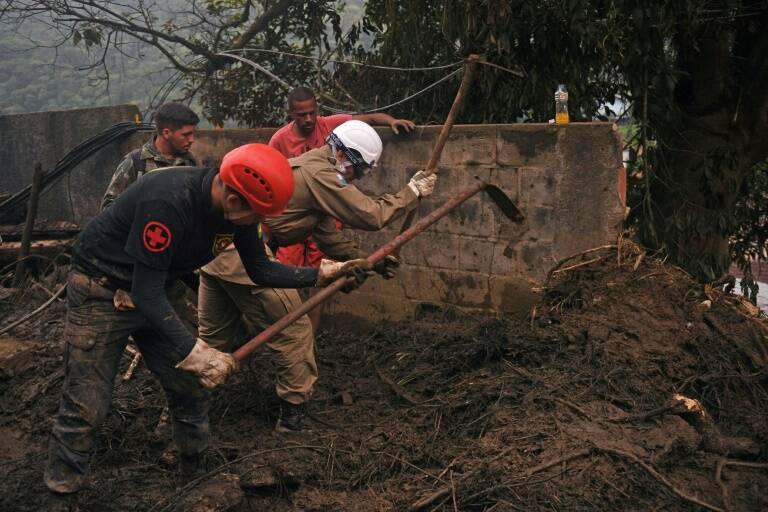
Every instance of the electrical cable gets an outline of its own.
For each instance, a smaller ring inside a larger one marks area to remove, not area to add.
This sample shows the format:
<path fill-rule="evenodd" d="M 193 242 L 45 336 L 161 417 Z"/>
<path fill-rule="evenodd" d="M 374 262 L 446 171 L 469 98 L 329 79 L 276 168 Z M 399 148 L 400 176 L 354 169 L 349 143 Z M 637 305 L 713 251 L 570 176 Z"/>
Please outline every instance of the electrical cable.
<path fill-rule="evenodd" d="M 248 48 L 247 49 L 229 50 L 222 52 L 218 55 L 239 52 L 237 53 L 251 52 L 277 54 L 309 60 L 313 60 L 323 62 L 327 62 L 339 64 L 343 64 L 387 70 L 415 72 L 437 70 L 450 68 L 462 65 L 464 61 L 459 61 L 454 63 L 436 66 L 426 67 L 417 67 L 409 68 L 369 64 L 355 61 L 329 59 L 270 49 Z"/>
<path fill-rule="evenodd" d="M 146 123 L 123 122 L 114 125 L 91 137 L 82 142 L 63 156 L 51 170 L 44 172 L 41 181 L 41 194 L 52 185 L 74 169 L 78 165 L 90 156 L 108 145 L 137 131 L 147 131 L 155 129 L 154 125 Z M 31 192 L 31 185 L 27 185 L 0 204 L 0 219 L 4 218 L 10 214 L 24 208 Z"/>
<path fill-rule="evenodd" d="M 388 109 L 408 101 L 428 91 L 462 71 L 461 66 L 453 71 L 422 89 L 413 94 L 394 103 L 381 107 L 365 110 L 359 113 L 373 113 Z M 282 79 L 260 65 L 244 57 L 226 53 L 225 51 L 217 54 L 218 55 L 233 58 L 250 65 L 255 69 L 263 73 L 289 90 L 292 86 Z M 334 113 L 357 113 L 324 105 L 319 105 L 323 108 Z"/>
<path fill-rule="evenodd" d="M 265 74 L 273 80 L 279 83 L 287 89 L 291 89 L 293 87 L 285 81 L 262 66 L 247 58 L 225 52 L 220 52 L 215 55 L 228 57 L 246 63 L 250 65 L 255 69 Z"/>
<path fill-rule="evenodd" d="M 385 106 L 367 110 L 363 113 L 371 113 L 389 109 L 390 108 L 406 102 L 430 90 L 455 75 L 461 74 L 463 69 L 459 68 L 433 83 L 411 95 L 396 102 Z"/>

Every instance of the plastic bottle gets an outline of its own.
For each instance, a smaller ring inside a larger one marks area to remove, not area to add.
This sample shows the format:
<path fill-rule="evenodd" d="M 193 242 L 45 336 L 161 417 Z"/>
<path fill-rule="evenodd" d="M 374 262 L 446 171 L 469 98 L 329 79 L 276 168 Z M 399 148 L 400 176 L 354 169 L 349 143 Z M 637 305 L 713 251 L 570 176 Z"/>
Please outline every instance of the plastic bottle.
<path fill-rule="evenodd" d="M 568 99 L 568 93 L 564 84 L 559 84 L 555 93 L 555 124 L 568 124 L 569 122 L 568 105 L 567 107 Z"/>

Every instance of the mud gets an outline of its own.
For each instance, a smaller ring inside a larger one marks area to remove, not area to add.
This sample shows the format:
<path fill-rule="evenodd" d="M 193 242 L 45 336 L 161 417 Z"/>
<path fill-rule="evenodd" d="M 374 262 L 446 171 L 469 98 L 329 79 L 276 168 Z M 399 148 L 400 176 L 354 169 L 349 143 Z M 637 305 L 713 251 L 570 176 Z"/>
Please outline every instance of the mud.
<path fill-rule="evenodd" d="M 600 261 L 555 274 L 534 314 L 524 319 L 475 320 L 431 315 L 414 324 L 380 325 L 364 335 L 336 331 L 323 333 L 317 340 L 321 378 L 309 411 L 311 432 L 290 436 L 273 435 L 276 407 L 272 384 L 274 372 L 262 351 L 223 388 L 217 391 L 211 415 L 214 440 L 206 472 L 195 479 L 181 479 L 167 453 L 168 433 L 156 427 L 164 402 L 159 387 L 142 364 L 129 381 L 117 380 L 112 410 L 100 433 L 93 466 L 93 490 L 81 493 L 79 510 L 117 511 L 226 510 L 317 511 L 482 510 L 657 510 L 674 511 L 715 510 L 754 511 L 767 509 L 768 416 L 766 323 L 738 298 L 692 282 L 682 271 L 645 259 L 630 247 L 620 256 L 612 249 L 584 257 Z M 36 511 L 46 509 L 49 500 L 41 479 L 51 418 L 61 387 L 63 304 L 56 303 L 38 318 L 8 333 L 31 349 L 0 373 L 0 510 Z M 23 300 L 8 298 L 0 302 L 2 326 L 46 300 L 46 294 L 29 292 Z M 709 422 L 671 399 L 676 394 L 699 401 Z M 125 355 L 123 372 L 131 360 Z"/>

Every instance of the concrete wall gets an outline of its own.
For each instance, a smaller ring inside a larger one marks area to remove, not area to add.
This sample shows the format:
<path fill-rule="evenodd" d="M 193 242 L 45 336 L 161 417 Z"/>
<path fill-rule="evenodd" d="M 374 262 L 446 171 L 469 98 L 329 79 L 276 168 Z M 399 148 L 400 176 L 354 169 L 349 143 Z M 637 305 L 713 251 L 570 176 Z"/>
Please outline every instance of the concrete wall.
<path fill-rule="evenodd" d="M 0 116 L 0 158 L 3 168 L 0 178 L 0 192 L 14 193 L 31 183 L 35 163 L 41 163 L 45 171 L 50 170 L 70 150 L 88 138 L 117 123 L 134 120 L 134 115 L 140 113 L 135 105 L 123 105 L 114 107 L 22 114 Z M 122 141 L 117 141 L 87 159 L 69 176 L 45 191 L 41 197 L 38 218 L 52 220 L 67 220 L 82 224 L 96 213 L 103 193 L 122 154 Z"/>
<path fill-rule="evenodd" d="M 625 214 L 625 176 L 621 161 L 621 141 L 614 125 L 606 123 L 580 123 L 563 127 L 533 124 L 455 127 L 442 155 L 437 189 L 434 195 L 424 200 L 419 212 L 428 213 L 468 186 L 475 175 L 502 188 L 526 215 L 526 221 L 519 225 L 511 223 L 485 194 L 478 194 L 403 248 L 404 264 L 396 280 L 372 279 L 353 296 L 340 297 L 331 308 L 334 313 L 359 317 L 409 318 L 422 312 L 452 308 L 471 313 L 526 313 L 536 298 L 532 290 L 559 259 L 592 247 L 615 241 Z M 384 172 L 374 176 L 370 188 L 374 193 L 403 187 L 410 175 L 426 162 L 439 131 L 439 127 L 430 127 L 402 142 L 395 143 L 392 135 L 381 132 L 385 139 Z M 364 248 L 371 250 L 399 234 L 400 221 L 381 232 L 356 234 Z"/>
<path fill-rule="evenodd" d="M 527 216 L 522 225 L 511 224 L 488 198 L 480 193 L 404 247 L 401 255 L 404 263 L 396 280 L 372 279 L 353 295 L 338 297 L 328 308 L 337 318 L 353 317 L 358 320 L 401 319 L 435 310 L 456 309 L 470 314 L 525 312 L 535 298 L 532 291 L 556 261 L 568 255 L 615 240 L 625 213 L 624 198 L 625 179 L 621 161 L 621 141 L 614 125 L 607 123 L 580 123 L 562 126 L 536 124 L 455 126 L 442 155 L 436 193 L 422 202 L 420 213 L 426 214 L 466 187 L 476 175 L 502 188 Z M 29 182 L 35 160 L 50 166 L 79 141 L 116 122 L 132 119 L 135 107 L 121 107 L 0 117 L 3 162 L 13 162 L 3 176 L 0 189 L 12 192 Z M 395 136 L 387 129 L 379 129 L 385 146 L 382 166 L 358 184 L 371 193 L 395 192 L 405 186 L 409 177 L 427 162 L 441 127 L 420 127 L 414 134 Z M 152 136 L 138 133 L 93 157 L 71 176 L 76 221 L 81 222 L 97 212 L 100 199 L 119 158 Z M 193 150 L 203 164 L 214 165 L 229 149 L 251 141 L 267 142 L 274 129 L 232 129 L 201 131 Z M 65 182 L 46 194 L 43 210 L 52 220 L 71 218 Z M 397 235 L 403 220 L 399 219 L 379 233 L 350 232 L 366 250 L 371 251 Z M 26 128 L 33 135 L 20 137 Z"/>

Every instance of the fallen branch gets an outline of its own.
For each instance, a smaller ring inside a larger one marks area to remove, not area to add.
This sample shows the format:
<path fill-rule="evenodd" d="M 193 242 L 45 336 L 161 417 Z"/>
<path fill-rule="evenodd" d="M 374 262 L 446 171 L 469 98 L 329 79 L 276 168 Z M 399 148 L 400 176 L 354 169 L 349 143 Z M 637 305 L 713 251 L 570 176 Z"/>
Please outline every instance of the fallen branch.
<path fill-rule="evenodd" d="M 55 294 L 38 282 L 34 281 L 36 282 L 33 282 L 32 286 L 38 288 L 44 292 L 50 297 L 54 297 Z M 62 299 L 56 299 L 60 302 L 62 302 Z"/>
<path fill-rule="evenodd" d="M 133 374 L 141 359 L 141 353 L 137 351 L 132 355 L 132 360 L 128 368 L 122 378 L 123 381 L 127 381 L 130 380 Z"/>
<path fill-rule="evenodd" d="M 724 466 L 725 460 L 720 458 L 716 465 L 715 475 L 715 479 L 721 490 L 723 504 L 724 508 L 727 512 L 731 512 L 730 501 L 730 497 L 729 492 L 725 484 L 722 479 L 722 471 Z"/>
<path fill-rule="evenodd" d="M 569 261 L 574 259 L 596 251 L 613 249 L 617 249 L 618 245 L 612 244 L 610 245 L 605 245 L 589 249 L 566 257 L 558 261 L 549 271 L 543 285 L 544 289 L 548 288 L 549 283 L 554 273 Z"/>
<path fill-rule="evenodd" d="M 631 453 L 612 448 L 604 447 L 596 447 L 596 450 L 604 453 L 611 454 L 622 457 L 631 461 L 643 468 L 650 475 L 669 489 L 673 493 L 684 500 L 714 512 L 728 512 L 724 509 L 713 505 L 694 496 L 692 496 L 679 489 L 665 477 L 659 473 L 652 467 Z"/>
<path fill-rule="evenodd" d="M 582 408 L 573 403 L 563 399 L 556 397 L 552 397 L 548 399 L 550 399 L 567 407 L 573 410 L 586 419 L 592 421 L 592 418 L 590 414 Z"/>
<path fill-rule="evenodd" d="M 415 405 L 419 403 L 419 401 L 393 380 L 387 376 L 377 367 L 375 367 L 375 370 L 380 379 L 392 389 L 395 393 L 398 396 L 411 404 Z"/>
<path fill-rule="evenodd" d="M 566 272 L 574 269 L 594 263 L 599 261 L 603 259 L 603 257 L 597 257 L 589 260 L 578 263 L 567 267 L 561 268 L 552 272 L 552 275 Z"/>
<path fill-rule="evenodd" d="M 646 254 L 645 252 L 641 252 L 637 257 L 635 262 L 633 265 L 633 272 L 637 271 L 637 270 L 641 264 L 644 259 Z"/>
<path fill-rule="evenodd" d="M 751 468 L 758 469 L 768 469 L 768 463 L 760 463 L 741 461 L 729 459 L 725 459 L 723 462 L 723 467 L 731 466 L 735 466 Z"/>
<path fill-rule="evenodd" d="M 675 402 L 670 402 L 662 406 L 643 413 L 630 414 L 625 416 L 616 416 L 608 418 L 606 419 L 610 422 L 623 423 L 635 421 L 642 421 L 677 410 L 681 410 L 680 404 Z"/>
<path fill-rule="evenodd" d="M 59 288 L 59 289 L 52 297 L 39 307 L 35 310 L 16 321 L 5 327 L 0 330 L 0 336 L 1 336 L 19 325 L 27 321 L 46 309 L 49 306 L 60 296 L 61 296 L 66 288 L 66 283 Z"/>
<path fill-rule="evenodd" d="M 572 453 L 553 460 L 548 461 L 528 470 L 525 477 L 529 477 L 537 473 L 545 470 L 549 468 L 572 460 L 590 455 L 594 450 L 594 448 L 587 448 Z"/>
<path fill-rule="evenodd" d="M 456 485 L 471 477 L 479 471 L 479 468 L 463 474 L 456 482 L 452 481 L 452 485 L 446 486 L 425 497 L 418 500 L 412 504 L 409 508 L 411 512 L 420 510 L 428 506 L 438 500 L 455 491 Z M 517 448 L 517 446 L 513 446 L 504 450 L 495 456 L 488 460 L 481 467 L 485 466 L 505 456 Z"/>

